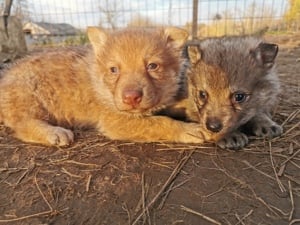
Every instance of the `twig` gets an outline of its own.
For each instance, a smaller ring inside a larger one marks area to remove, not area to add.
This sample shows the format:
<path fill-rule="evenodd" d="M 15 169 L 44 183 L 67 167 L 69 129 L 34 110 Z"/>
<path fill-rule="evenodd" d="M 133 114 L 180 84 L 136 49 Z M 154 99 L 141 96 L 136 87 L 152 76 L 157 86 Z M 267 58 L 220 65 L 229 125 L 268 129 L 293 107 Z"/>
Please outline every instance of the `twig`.
<path fill-rule="evenodd" d="M 169 195 L 169 193 L 173 190 L 174 182 L 175 184 L 174 180 L 169 186 L 168 190 L 167 190 L 163 193 L 163 197 L 158 207 L 159 210 L 161 210 L 166 200 Z"/>
<path fill-rule="evenodd" d="M 162 209 L 162 206 L 163 208 L 165 202 L 171 191 L 183 185 L 189 181 L 190 179 L 191 178 L 187 178 L 187 179 L 183 181 L 178 184 L 175 185 L 175 181 L 172 182 L 169 187 L 168 190 L 167 190 L 162 194 L 164 195 L 162 200 L 161 201 L 159 207 L 158 205 L 158 209 Z"/>
<path fill-rule="evenodd" d="M 293 216 L 294 210 L 295 210 L 294 199 L 292 189 L 291 181 L 290 180 L 288 181 L 289 191 L 291 202 L 291 209 L 289 217 L 289 221 L 291 221 Z"/>
<path fill-rule="evenodd" d="M 102 169 L 103 165 L 94 164 L 90 163 L 86 163 L 78 162 L 74 160 L 67 160 L 67 158 L 63 158 L 65 159 L 57 160 L 52 160 L 49 162 L 54 163 L 68 163 L 77 165 L 81 166 L 94 167 L 101 167 Z"/>
<path fill-rule="evenodd" d="M 253 169 L 259 173 L 273 180 L 275 180 L 275 178 L 264 172 L 258 169 L 254 166 L 249 163 L 248 161 L 244 160 L 241 161 L 249 167 Z"/>
<path fill-rule="evenodd" d="M 289 224 L 290 225 L 294 224 L 298 222 L 300 222 L 300 219 L 296 219 L 292 220 Z"/>
<path fill-rule="evenodd" d="M 222 225 L 221 223 L 203 214 L 192 209 L 186 207 L 182 205 L 181 204 L 181 209 L 187 212 L 197 215 L 206 220 L 214 224 L 218 225 Z"/>
<path fill-rule="evenodd" d="M 284 161 L 280 164 L 282 165 L 285 164 L 297 155 L 300 151 L 300 149 L 296 151 L 293 155 L 289 157 Z"/>
<path fill-rule="evenodd" d="M 241 219 L 237 213 L 235 213 L 235 217 L 237 218 L 238 222 L 237 224 L 241 224 L 244 225 L 246 224 L 242 221 L 244 220 L 241 220 Z"/>
<path fill-rule="evenodd" d="M 92 175 L 90 174 L 89 174 L 87 179 L 86 188 L 86 192 L 90 191 L 89 190 L 91 179 Z"/>
<path fill-rule="evenodd" d="M 68 175 L 72 177 L 78 178 L 82 178 L 82 176 L 74 174 L 73 174 L 68 171 L 63 167 L 62 168 L 62 172 L 67 174 Z"/>
<path fill-rule="evenodd" d="M 8 219 L 0 220 L 0 223 L 5 223 L 18 221 L 34 217 L 36 217 L 49 214 L 53 213 L 52 209 L 47 211 L 46 211 L 30 215 L 20 217 L 11 219 Z"/>
<path fill-rule="evenodd" d="M 29 170 L 28 169 L 20 176 L 15 185 L 17 185 L 22 181 L 24 177 L 28 174 Z"/>
<path fill-rule="evenodd" d="M 154 197 L 147 205 L 142 211 L 136 218 L 133 222 L 132 225 L 138 224 L 137 223 L 144 214 L 145 214 L 146 210 L 149 210 L 157 200 L 158 200 L 162 193 L 164 193 L 166 189 L 176 177 L 181 171 L 181 170 L 190 158 L 194 151 L 190 151 L 188 155 L 182 158 L 177 165 L 167 180 L 162 187 Z"/>
<path fill-rule="evenodd" d="M 239 225 L 240 223 L 244 223 L 242 221 L 246 219 L 248 217 L 253 213 L 253 212 L 252 208 L 247 214 L 240 219 L 239 218 L 239 222 L 234 225 Z"/>
<path fill-rule="evenodd" d="M 128 224 L 130 225 L 131 219 L 131 217 L 130 212 L 126 203 L 123 203 L 122 205 L 122 209 L 127 213 L 128 219 Z"/>
<path fill-rule="evenodd" d="M 282 192 L 286 192 L 286 190 L 282 183 L 281 182 L 279 178 L 275 167 L 274 164 L 272 153 L 272 146 L 270 140 L 269 142 L 269 147 L 270 159 L 271 163 L 274 173 L 276 180 L 281 191 Z"/>
<path fill-rule="evenodd" d="M 268 208 L 269 210 L 277 216 L 280 217 L 278 213 L 274 210 L 276 210 L 282 214 L 282 215 L 286 215 L 283 211 L 273 206 L 268 204 L 260 197 L 258 197 L 256 193 L 251 186 L 244 181 L 228 173 L 228 172 L 225 168 L 221 168 L 213 159 L 213 162 L 217 168 L 230 178 L 241 185 L 250 189 L 255 198 Z"/>
<path fill-rule="evenodd" d="M 208 198 L 224 190 L 224 187 L 227 185 L 224 185 L 217 190 L 205 196 L 202 197 L 204 198 Z"/>
<path fill-rule="evenodd" d="M 34 217 L 42 216 L 43 215 L 52 214 L 54 212 L 52 207 L 42 192 L 38 184 L 36 174 L 35 174 L 34 178 L 35 184 L 44 201 L 45 201 L 49 208 L 49 210 L 42 212 L 25 216 L 20 217 L 11 219 L 8 219 L 0 220 L 0 223 L 5 223 L 18 221 Z"/>
<path fill-rule="evenodd" d="M 52 207 L 41 190 L 38 184 L 36 176 L 38 174 L 35 174 L 34 178 L 36 186 L 43 199 L 46 203 L 51 211 L 53 212 L 53 208 Z"/>
<path fill-rule="evenodd" d="M 141 196 L 142 202 L 142 210 L 145 211 L 144 217 L 145 215 L 144 221 L 146 221 L 147 216 L 149 219 L 149 209 L 146 209 L 146 201 L 145 186 L 145 180 L 144 171 L 142 174 L 141 184 L 142 188 L 142 198 Z M 150 222 L 149 224 L 151 224 Z"/>
<path fill-rule="evenodd" d="M 282 136 L 286 135 L 296 128 L 300 126 L 300 121 L 297 123 L 285 132 L 284 133 Z"/>
<path fill-rule="evenodd" d="M 285 174 L 283 175 L 292 181 L 298 184 L 299 186 L 300 184 L 300 180 L 297 179 L 289 175 Z"/>
<path fill-rule="evenodd" d="M 300 113 L 300 109 L 296 109 L 298 110 L 293 111 L 286 119 L 281 125 L 282 127 L 288 122 L 292 120 Z"/>

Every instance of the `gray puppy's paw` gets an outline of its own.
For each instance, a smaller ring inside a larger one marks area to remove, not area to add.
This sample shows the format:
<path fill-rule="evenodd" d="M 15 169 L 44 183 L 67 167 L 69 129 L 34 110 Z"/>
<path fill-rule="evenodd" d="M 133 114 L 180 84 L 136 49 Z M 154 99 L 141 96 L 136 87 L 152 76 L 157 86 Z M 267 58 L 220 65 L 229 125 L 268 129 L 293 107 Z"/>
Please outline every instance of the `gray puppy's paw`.
<path fill-rule="evenodd" d="M 263 123 L 258 123 L 253 125 L 253 130 L 251 131 L 255 134 L 254 135 L 262 137 L 273 138 L 281 135 L 283 131 L 282 127 L 274 122 L 272 121 L 273 123 L 270 124 L 269 122 Z"/>
<path fill-rule="evenodd" d="M 247 145 L 248 143 L 248 139 L 247 135 L 239 131 L 234 131 L 234 132 L 227 134 L 224 138 L 217 142 L 217 144 L 220 148 L 225 149 L 237 150 L 241 149 Z"/>

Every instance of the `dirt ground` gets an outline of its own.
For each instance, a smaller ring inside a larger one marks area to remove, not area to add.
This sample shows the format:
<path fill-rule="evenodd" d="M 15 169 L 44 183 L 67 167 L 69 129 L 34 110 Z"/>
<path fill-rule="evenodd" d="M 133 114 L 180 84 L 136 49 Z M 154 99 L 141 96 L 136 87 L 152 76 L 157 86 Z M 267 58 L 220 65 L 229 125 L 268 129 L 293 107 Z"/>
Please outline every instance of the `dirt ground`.
<path fill-rule="evenodd" d="M 0 224 L 37 225 L 117 225 L 137 224 L 156 225 L 209 225 L 213 224 L 244 225 L 285 225 L 300 224 L 300 47 L 299 43 L 290 46 L 288 38 L 283 40 L 278 59 L 278 68 L 283 87 L 280 104 L 274 117 L 276 121 L 283 125 L 284 133 L 281 137 L 270 141 L 252 137 L 249 146 L 238 152 L 222 150 L 210 143 L 202 146 L 192 145 L 152 143 L 145 144 L 111 141 L 92 131 L 76 131 L 76 143 L 69 148 L 48 147 L 23 143 L 13 138 L 8 129 L 0 125 Z"/>

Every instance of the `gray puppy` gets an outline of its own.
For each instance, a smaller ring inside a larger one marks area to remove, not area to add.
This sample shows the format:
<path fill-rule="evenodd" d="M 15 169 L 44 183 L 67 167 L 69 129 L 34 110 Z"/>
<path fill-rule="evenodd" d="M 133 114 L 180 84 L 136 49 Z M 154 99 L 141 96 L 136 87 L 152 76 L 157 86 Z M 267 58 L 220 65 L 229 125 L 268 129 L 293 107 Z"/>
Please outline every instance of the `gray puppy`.
<path fill-rule="evenodd" d="M 211 38 L 200 41 L 195 41 L 187 45 L 187 54 L 191 64 L 188 73 L 188 93 L 179 104 L 164 111 L 165 114 L 175 117 L 182 117 L 183 110 L 187 120 L 193 121 L 197 121 L 200 125 L 207 140 L 216 142 L 219 147 L 233 149 L 237 150 L 245 146 L 248 142 L 248 135 L 250 134 L 263 137 L 272 138 L 282 134 L 282 128 L 275 122 L 271 119 L 271 113 L 276 105 L 280 91 L 280 83 L 276 72 L 275 61 L 278 51 L 278 46 L 274 44 L 264 42 L 260 37 L 245 36 L 243 37 L 233 37 Z"/>

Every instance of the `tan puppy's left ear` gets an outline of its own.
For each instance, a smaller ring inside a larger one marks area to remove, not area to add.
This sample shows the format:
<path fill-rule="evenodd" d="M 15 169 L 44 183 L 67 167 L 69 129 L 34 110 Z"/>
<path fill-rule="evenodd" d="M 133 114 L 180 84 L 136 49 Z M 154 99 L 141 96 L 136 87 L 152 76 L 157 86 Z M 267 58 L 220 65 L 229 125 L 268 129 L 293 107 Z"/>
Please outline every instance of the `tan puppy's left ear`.
<path fill-rule="evenodd" d="M 106 42 L 108 38 L 108 35 L 104 30 L 97 27 L 88 27 L 87 30 L 87 34 L 90 41 L 92 45 L 95 52 L 97 53 L 103 47 Z"/>
<path fill-rule="evenodd" d="M 171 43 L 177 48 L 182 48 L 185 43 L 186 42 L 189 35 L 189 33 L 185 30 L 180 28 L 174 27 L 168 27 L 164 29 L 164 35 L 167 41 L 167 42 Z"/>

